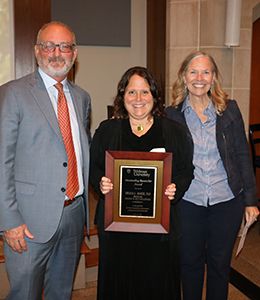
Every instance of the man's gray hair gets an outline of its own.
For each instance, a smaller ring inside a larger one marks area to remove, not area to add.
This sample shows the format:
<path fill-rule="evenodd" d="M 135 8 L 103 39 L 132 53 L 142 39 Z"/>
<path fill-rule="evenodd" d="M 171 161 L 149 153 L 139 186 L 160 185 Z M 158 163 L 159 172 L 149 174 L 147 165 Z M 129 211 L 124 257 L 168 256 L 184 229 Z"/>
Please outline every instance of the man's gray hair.
<path fill-rule="evenodd" d="M 42 26 L 38 32 L 37 37 L 36 44 L 37 44 L 41 42 L 40 37 L 42 32 L 48 27 L 52 25 L 58 25 L 65 28 L 69 31 L 71 32 L 73 39 L 73 44 L 76 44 L 76 39 L 75 34 L 69 26 L 64 23 L 63 23 L 59 21 L 52 21 L 48 23 L 47 23 Z"/>

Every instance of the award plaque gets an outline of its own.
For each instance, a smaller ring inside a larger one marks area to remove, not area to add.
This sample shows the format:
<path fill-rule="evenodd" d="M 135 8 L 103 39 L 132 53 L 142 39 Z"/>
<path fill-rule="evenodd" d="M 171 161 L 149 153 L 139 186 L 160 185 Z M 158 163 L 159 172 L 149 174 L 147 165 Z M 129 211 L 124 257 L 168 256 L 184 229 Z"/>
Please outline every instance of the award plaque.
<path fill-rule="evenodd" d="M 106 151 L 106 176 L 112 180 L 114 189 L 105 195 L 105 231 L 112 231 L 135 232 L 160 233 L 168 233 L 169 229 L 170 200 L 164 194 L 166 187 L 171 183 L 172 163 L 172 153 L 115 151 Z"/>

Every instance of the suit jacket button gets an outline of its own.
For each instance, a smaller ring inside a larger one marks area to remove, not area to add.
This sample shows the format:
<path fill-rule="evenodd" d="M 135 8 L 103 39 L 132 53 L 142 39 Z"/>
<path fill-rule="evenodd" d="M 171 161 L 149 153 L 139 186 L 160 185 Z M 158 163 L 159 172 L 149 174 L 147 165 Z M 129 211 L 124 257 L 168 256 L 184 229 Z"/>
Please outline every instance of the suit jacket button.
<path fill-rule="evenodd" d="M 63 186 L 61 189 L 62 192 L 65 192 L 66 190 Z"/>
<path fill-rule="evenodd" d="M 67 162 L 64 162 L 63 165 L 65 167 L 67 167 Z"/>

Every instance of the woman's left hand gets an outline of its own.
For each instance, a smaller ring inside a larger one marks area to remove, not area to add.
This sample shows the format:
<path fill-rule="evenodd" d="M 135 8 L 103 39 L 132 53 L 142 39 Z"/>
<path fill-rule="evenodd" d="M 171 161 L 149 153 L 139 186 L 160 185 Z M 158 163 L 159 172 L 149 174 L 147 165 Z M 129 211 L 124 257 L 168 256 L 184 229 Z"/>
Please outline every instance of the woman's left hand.
<path fill-rule="evenodd" d="M 175 195 L 176 189 L 176 185 L 174 183 L 170 183 L 172 184 L 168 185 L 165 191 L 165 195 L 169 197 L 168 198 L 169 200 L 173 200 Z"/>
<path fill-rule="evenodd" d="M 257 218 L 259 214 L 259 210 L 257 206 L 247 206 L 245 209 L 245 216 L 246 222 L 254 223 L 252 222 L 257 221 Z"/>

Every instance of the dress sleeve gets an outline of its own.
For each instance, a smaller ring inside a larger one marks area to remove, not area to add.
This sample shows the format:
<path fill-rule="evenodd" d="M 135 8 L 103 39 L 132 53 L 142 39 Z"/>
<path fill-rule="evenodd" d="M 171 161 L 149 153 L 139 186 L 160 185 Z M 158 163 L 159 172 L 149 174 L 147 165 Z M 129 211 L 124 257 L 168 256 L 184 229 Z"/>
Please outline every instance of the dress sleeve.
<path fill-rule="evenodd" d="M 99 184 L 101 177 L 105 175 L 105 151 L 103 142 L 105 134 L 101 124 L 96 131 L 94 135 L 91 143 L 90 152 L 90 183 L 93 187 L 96 193 L 100 195 L 101 196 L 102 195 L 99 186 Z"/>
<path fill-rule="evenodd" d="M 232 118 L 231 125 L 227 127 L 224 133 L 225 137 L 226 146 L 229 151 L 233 155 L 229 158 L 231 162 L 226 159 L 226 168 L 232 168 L 232 165 L 235 170 L 236 171 L 232 172 L 237 174 L 237 181 L 241 181 L 243 192 L 245 205 L 250 206 L 257 205 L 256 188 L 255 178 L 253 170 L 249 147 L 245 131 L 243 119 L 239 108 L 236 101 L 232 100 L 227 110 Z"/>
<path fill-rule="evenodd" d="M 179 201 L 182 197 L 189 186 L 193 178 L 193 173 L 194 167 L 192 163 L 193 157 L 193 146 L 192 141 L 187 131 L 184 126 L 176 122 L 167 122 L 167 128 L 164 132 L 166 144 L 166 150 L 173 153 L 172 170 L 172 182 L 176 184 L 176 189 L 175 198 L 173 203 Z"/>
<path fill-rule="evenodd" d="M 103 198 L 104 197 L 100 190 L 99 185 L 100 180 L 102 176 L 105 176 L 105 156 L 106 150 L 119 150 L 120 132 L 121 128 L 120 121 L 113 119 L 109 119 L 111 120 L 106 120 L 100 123 L 99 127 L 96 130 L 91 143 L 90 150 L 90 183 L 93 187 L 96 192 Z"/>

